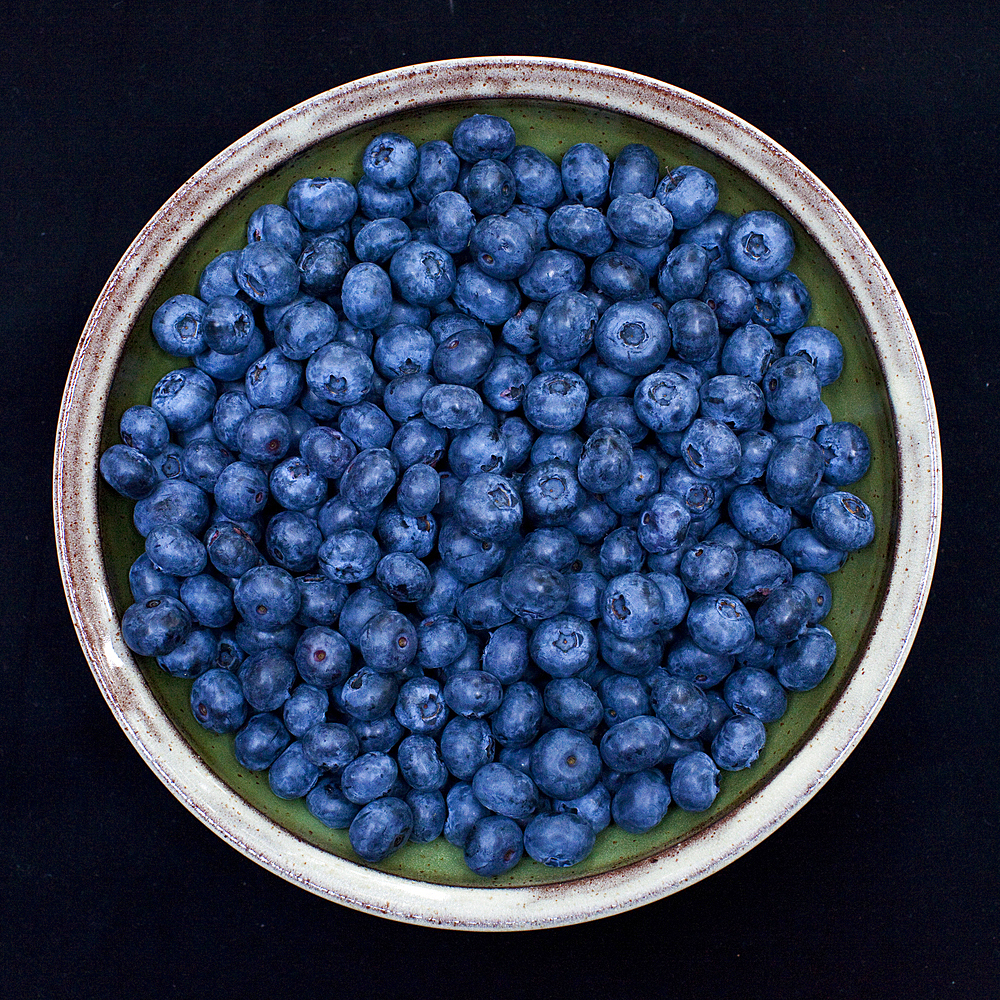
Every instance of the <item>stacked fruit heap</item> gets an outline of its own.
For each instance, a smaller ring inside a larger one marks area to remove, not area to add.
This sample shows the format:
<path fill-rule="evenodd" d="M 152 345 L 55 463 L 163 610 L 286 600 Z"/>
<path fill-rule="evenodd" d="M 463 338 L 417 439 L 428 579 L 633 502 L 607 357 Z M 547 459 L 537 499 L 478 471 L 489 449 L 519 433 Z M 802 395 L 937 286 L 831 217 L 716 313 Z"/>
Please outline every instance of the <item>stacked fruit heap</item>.
<path fill-rule="evenodd" d="M 859 426 L 833 421 L 820 392 L 842 372 L 843 348 L 831 330 L 809 325 L 810 293 L 790 270 L 795 246 L 789 224 L 769 210 L 734 217 L 717 209 L 718 187 L 710 173 L 684 164 L 664 172 L 648 146 L 627 145 L 613 162 L 594 144 L 575 144 L 558 164 L 531 146 L 518 146 L 509 122 L 477 114 L 456 126 L 450 143 L 382 134 L 364 152 L 362 179 L 305 178 L 291 185 L 286 206 L 263 204 L 249 219 L 246 248 L 221 254 L 203 270 L 196 296 L 175 295 L 156 310 L 151 331 L 163 350 L 194 362 L 161 378 L 148 405 L 130 407 L 100 465 L 105 481 L 135 503 L 134 522 L 146 546 L 129 573 L 134 602 L 121 621 L 126 644 L 176 677 L 194 678 L 190 701 L 196 720 L 214 733 L 234 733 L 238 763 L 267 774 L 276 796 L 300 798 L 323 824 L 346 829 L 359 857 L 379 863 L 406 842 L 448 838 L 478 875 L 499 876 L 526 854 L 549 866 L 582 861 L 610 821 L 635 834 L 655 828 L 671 804 L 697 812 L 713 805 L 720 771 L 750 767 L 792 692 L 817 686 L 835 660 L 835 639 L 821 623 L 831 604 L 827 575 L 873 538 L 872 511 L 844 488 L 862 478 L 869 464 L 869 442 Z"/>

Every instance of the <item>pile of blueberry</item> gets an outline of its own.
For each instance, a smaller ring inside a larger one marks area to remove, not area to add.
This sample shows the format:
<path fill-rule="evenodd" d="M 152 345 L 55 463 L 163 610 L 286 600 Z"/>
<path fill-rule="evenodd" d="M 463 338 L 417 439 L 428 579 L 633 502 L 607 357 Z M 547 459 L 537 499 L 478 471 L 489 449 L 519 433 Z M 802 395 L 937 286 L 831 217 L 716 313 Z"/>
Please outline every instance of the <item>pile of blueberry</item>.
<path fill-rule="evenodd" d="M 124 642 L 174 676 L 190 678 L 193 717 L 213 733 L 233 733 L 240 766 L 267 774 L 277 797 L 299 799 L 328 827 L 347 829 L 356 854 L 377 864 L 405 843 L 448 838 L 479 876 L 502 875 L 524 855 L 560 868 L 583 860 L 609 822 L 635 834 L 653 829 L 669 808 L 706 811 L 716 798 L 720 771 L 750 767 L 792 692 L 817 686 L 834 662 L 836 642 L 821 622 L 831 605 L 827 575 L 873 538 L 872 511 L 846 488 L 866 474 L 871 449 L 860 427 L 833 420 L 820 392 L 842 372 L 843 348 L 832 331 L 807 324 L 811 295 L 790 268 L 795 248 L 790 226 L 772 211 L 724 214 L 712 175 L 689 164 L 665 170 L 646 145 L 626 145 L 613 162 L 593 143 L 573 145 L 559 163 L 517 140 L 508 121 L 477 114 L 456 126 L 450 144 L 382 133 L 364 150 L 362 179 L 304 178 L 291 185 L 285 206 L 266 203 L 250 216 L 244 249 L 221 254 L 203 270 L 196 295 L 175 295 L 156 310 L 151 332 L 164 351 L 191 361 L 157 382 L 149 406 L 135 405 L 121 417 L 121 438 L 100 459 L 104 480 L 135 502 L 134 521 L 146 547 L 129 572 L 134 601 L 121 621 Z"/>

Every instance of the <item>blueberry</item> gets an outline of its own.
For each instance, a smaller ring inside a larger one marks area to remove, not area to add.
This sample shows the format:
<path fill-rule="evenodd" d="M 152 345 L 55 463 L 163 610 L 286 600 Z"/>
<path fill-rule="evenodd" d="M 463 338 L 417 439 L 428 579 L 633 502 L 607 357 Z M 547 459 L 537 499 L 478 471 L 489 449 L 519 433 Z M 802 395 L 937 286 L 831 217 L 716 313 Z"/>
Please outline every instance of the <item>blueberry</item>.
<path fill-rule="evenodd" d="M 308 239 L 296 263 L 300 273 L 300 291 L 319 298 L 324 298 L 340 292 L 344 278 L 352 262 L 348 250 L 343 241 L 333 234 L 324 234 Z"/>
<path fill-rule="evenodd" d="M 560 868 L 571 867 L 588 856 L 593 847 L 596 836 L 594 829 L 588 821 L 575 813 L 541 813 L 530 820 L 524 831 L 524 849 L 533 859 L 547 866 Z"/>
<path fill-rule="evenodd" d="M 728 510 L 731 521 L 744 537 L 761 546 L 770 546 L 779 544 L 791 529 L 792 523 L 791 513 L 788 507 L 774 502 L 757 485 L 747 484 L 738 486 L 731 494 L 728 501 Z"/>
<path fill-rule="evenodd" d="M 516 146 L 505 159 L 506 164 L 514 174 L 518 199 L 525 205 L 543 208 L 550 208 L 559 202 L 563 196 L 561 173 L 554 161 L 543 153 L 531 146 Z"/>
<path fill-rule="evenodd" d="M 590 273 L 591 280 L 596 288 L 613 302 L 625 299 L 642 297 L 649 291 L 649 277 L 643 265 L 633 256 L 618 249 L 613 249 L 596 257 L 591 266 Z"/>
<path fill-rule="evenodd" d="M 147 536 L 145 547 L 146 553 L 153 565 L 162 572 L 179 577 L 190 577 L 201 573 L 207 562 L 207 553 L 205 547 L 199 539 L 188 530 L 177 524 L 165 524 L 152 529 Z"/>
<path fill-rule="evenodd" d="M 261 240 L 249 243 L 239 254 L 234 271 L 238 285 L 254 302 L 265 305 L 272 305 L 291 302 L 299 288 L 300 274 L 295 259 L 280 246 L 267 240 Z"/>
<path fill-rule="evenodd" d="M 559 722 L 571 729 L 586 731 L 596 728 L 600 722 L 603 714 L 603 707 L 597 694 L 589 684 L 576 677 L 556 677 L 545 686 L 543 694 L 544 705 L 547 712 Z"/>
<path fill-rule="evenodd" d="M 448 572 L 465 584 L 479 583 L 491 577 L 503 563 L 505 552 L 503 547 L 491 541 L 479 539 L 466 530 L 455 518 L 449 518 L 442 526 L 439 536 L 438 546 L 442 561 Z"/>
<path fill-rule="evenodd" d="M 140 500 L 152 495 L 157 485 L 158 479 L 154 466 L 142 452 L 125 444 L 115 444 L 106 449 L 101 455 L 99 466 L 102 477 L 119 494 L 133 500 Z"/>
<path fill-rule="evenodd" d="M 389 752 L 404 737 L 405 731 L 392 712 L 373 719 L 362 720 L 352 716 L 347 717 L 347 725 L 358 739 L 359 747 L 359 752 L 365 753 L 375 751 Z"/>
<path fill-rule="evenodd" d="M 739 715 L 753 715 L 762 723 L 775 722 L 783 716 L 787 706 L 787 697 L 783 688 L 773 674 L 758 668 L 744 667 L 736 670 L 726 679 L 723 690 L 723 694 L 731 709 Z M 716 761 L 722 766 L 721 761 Z"/>
<path fill-rule="evenodd" d="M 371 534 L 360 529 L 345 529 L 329 535 L 320 546 L 317 555 L 320 568 L 325 575 L 336 582 L 347 584 L 356 583 L 366 579 L 372 575 L 381 556 L 378 544 Z"/>
<path fill-rule="evenodd" d="M 373 801 L 362 807 L 350 824 L 349 833 L 352 848 L 364 860 L 370 863 L 378 863 L 383 861 L 405 844 L 409 839 L 413 829 L 413 813 L 405 801 L 393 796 L 387 796 Z"/>
<path fill-rule="evenodd" d="M 524 476 L 520 489 L 525 518 L 540 526 L 555 526 L 567 524 L 577 508 L 581 498 L 581 488 L 572 465 L 559 459 L 551 459 L 531 467 Z"/>
<path fill-rule="evenodd" d="M 521 679 L 529 664 L 528 644 L 529 638 L 528 633 L 523 626 L 516 624 L 505 624 L 492 632 L 482 655 L 482 668 L 495 676 L 505 685 Z"/>
<path fill-rule="evenodd" d="M 828 545 L 818 537 L 814 531 L 808 528 L 792 529 L 781 544 L 781 552 L 795 569 L 801 571 L 812 571 L 824 574 L 832 573 L 840 569 L 846 558 L 846 551 Z"/>
<path fill-rule="evenodd" d="M 447 439 L 447 435 L 430 421 L 422 418 L 415 418 L 402 425 L 393 437 L 390 449 L 403 469 L 417 463 L 422 463 L 434 466 L 444 456 Z M 442 497 L 444 494 L 444 479 L 442 473 Z"/>
<path fill-rule="evenodd" d="M 499 159 L 486 158 L 477 160 L 469 169 L 464 188 L 460 179 L 459 188 L 466 196 L 474 212 L 480 216 L 501 215 L 513 205 L 516 194 L 516 182 L 512 171 Z"/>
<path fill-rule="evenodd" d="M 639 542 L 636 531 L 630 528 L 621 527 L 609 533 L 601 545 L 599 557 L 599 569 L 602 575 L 608 578 L 631 572 L 637 572 L 642 569 L 645 558 L 645 552 Z"/>
<path fill-rule="evenodd" d="M 750 281 L 768 281 L 776 277 L 787 268 L 794 254 L 795 245 L 790 226 L 784 219 L 772 212 L 763 210 L 746 213 L 734 222 L 727 237 L 726 248 L 731 267 Z"/>
<path fill-rule="evenodd" d="M 535 686 L 525 681 L 517 680 L 507 686 L 500 706 L 494 713 L 491 720 L 491 726 L 495 741 L 502 746 L 526 746 L 532 743 L 539 733 L 544 711 L 544 704 L 541 695 Z"/>
<path fill-rule="evenodd" d="M 795 639 L 806 626 L 812 611 L 812 602 L 808 594 L 793 584 L 787 584 L 773 590 L 762 603 L 755 616 L 755 625 L 758 637 L 765 642 L 774 645 L 782 645 Z"/>
<path fill-rule="evenodd" d="M 385 188 L 373 181 L 369 176 L 363 175 L 358 181 L 356 188 L 360 213 L 368 219 L 395 218 L 404 219 L 411 215 L 415 207 L 414 199 L 408 188 L 396 189 Z"/>
<path fill-rule="evenodd" d="M 634 192 L 619 195 L 613 199 L 607 209 L 607 224 L 615 236 L 644 248 L 648 248 L 667 243 L 672 235 L 674 223 L 671 213 L 656 199 Z"/>
<path fill-rule="evenodd" d="M 120 435 L 124 444 L 140 452 L 147 457 L 151 458 L 159 454 L 169 442 L 170 432 L 162 415 L 150 406 L 134 405 L 123 413 L 119 423 Z"/>
<path fill-rule="evenodd" d="M 205 628 L 194 628 L 169 652 L 157 658 L 157 665 L 164 671 L 172 676 L 184 678 L 193 678 L 216 666 L 216 660 L 218 653 L 218 641 L 212 630 Z"/>
<path fill-rule="evenodd" d="M 483 877 L 502 875 L 515 866 L 524 854 L 522 830 L 517 822 L 508 817 L 497 815 L 483 817 L 476 822 L 465 844 L 464 851 L 465 862 L 471 871 Z"/>
<path fill-rule="evenodd" d="M 470 236 L 469 251 L 472 259 L 483 273 L 495 279 L 510 280 L 519 277 L 527 271 L 534 257 L 534 252 L 528 232 L 515 221 L 500 215 L 488 215 L 477 223 Z"/>
<path fill-rule="evenodd" d="M 336 778 L 330 777 L 321 778 L 306 796 L 306 805 L 310 813 L 331 829 L 348 829 L 360 808 L 345 798 L 341 792 Z"/>
<path fill-rule="evenodd" d="M 701 812 L 711 807 L 719 791 L 718 777 L 719 769 L 709 755 L 703 752 L 698 751 L 679 758 L 674 764 L 671 772 L 670 785 L 671 798 L 682 810 L 693 812 Z"/>
<path fill-rule="evenodd" d="M 812 303 L 810 294 L 800 279 L 792 272 L 784 271 L 776 277 L 768 281 L 755 282 L 753 286 L 754 300 L 754 320 L 768 329 L 773 334 L 781 335 L 791 333 L 804 325 L 810 313 Z"/>
<path fill-rule="evenodd" d="M 780 647 L 775 654 L 775 673 L 778 680 L 786 689 L 793 691 L 808 691 L 817 686 L 826 676 L 836 657 L 836 642 L 829 630 L 821 626 L 808 627 L 794 640 L 786 646 Z"/>
<path fill-rule="evenodd" d="M 611 367 L 628 374 L 640 376 L 648 375 L 663 363 L 670 348 L 670 331 L 667 320 L 655 306 L 647 302 L 626 300 L 614 304 L 605 311 L 597 325 L 594 339 L 595 347 L 602 360 Z"/>
<path fill-rule="evenodd" d="M 171 297 L 158 307 L 153 316 L 151 327 L 154 339 L 163 350 L 176 357 L 191 357 L 203 352 L 206 348 L 204 329 L 205 303 L 195 296 L 183 294 Z"/>
<path fill-rule="evenodd" d="M 573 252 L 583 257 L 595 258 L 609 250 L 612 245 L 614 237 L 605 216 L 598 208 L 572 203 L 565 203 L 553 211 L 549 218 L 548 226 L 549 238 L 556 246 Z"/>
<path fill-rule="evenodd" d="M 274 711 L 281 708 L 290 695 L 296 676 L 295 665 L 290 655 L 279 648 L 269 648 L 250 654 L 240 667 L 238 675 L 246 701 L 258 712 Z"/>
<path fill-rule="evenodd" d="M 699 596 L 691 604 L 687 619 L 688 630 L 693 641 L 707 652 L 722 655 L 736 654 L 748 646 L 754 637 L 754 622 L 744 604 L 737 598 L 727 593 Z"/>
<path fill-rule="evenodd" d="M 388 268 L 393 283 L 405 301 L 413 305 L 431 306 L 444 301 L 455 291 L 457 278 L 455 265 L 449 253 L 432 243 L 416 240 L 405 244 L 393 254 Z"/>
<path fill-rule="evenodd" d="M 194 365 L 205 374 L 221 381 L 230 381 L 243 379 L 252 365 L 264 355 L 265 351 L 264 337 L 260 330 L 255 328 L 248 346 L 238 354 L 228 355 L 208 349 L 194 358 Z"/>
<path fill-rule="evenodd" d="M 775 360 L 781 356 L 782 350 L 769 331 L 765 327 L 751 321 L 744 324 L 731 333 L 723 346 L 720 358 L 720 368 L 724 374 L 742 376 L 759 383 Z"/>
<path fill-rule="evenodd" d="M 682 360 L 693 363 L 703 362 L 715 355 L 720 346 L 719 324 L 714 311 L 705 303 L 698 299 L 681 299 L 672 304 L 667 314 L 666 324 L 674 351 Z"/>
<path fill-rule="evenodd" d="M 477 770 L 472 780 L 473 795 L 482 806 L 492 812 L 518 820 L 527 820 L 535 811 L 539 802 L 538 789 L 531 777 L 504 764 L 494 761 L 483 765 Z"/>
<path fill-rule="evenodd" d="M 656 187 L 659 174 L 659 161 L 655 152 L 646 145 L 637 143 L 624 146 L 614 160 L 609 187 L 609 196 L 613 199 L 625 193 L 636 193 L 651 197 Z"/>
<path fill-rule="evenodd" d="M 620 724 L 632 718 L 652 714 L 648 695 L 642 681 L 636 676 L 615 671 L 602 679 L 598 686 L 599 695 L 603 710 L 603 718 L 609 728 Z"/>
<path fill-rule="evenodd" d="M 205 544 L 209 559 L 215 569 L 225 577 L 234 578 L 240 577 L 249 570 L 261 564 L 263 560 L 252 539 L 244 529 L 231 522 L 224 522 L 214 526 L 205 536 Z"/>
<path fill-rule="evenodd" d="M 546 302 L 559 293 L 565 291 L 578 291 L 583 287 L 586 270 L 585 262 L 579 255 L 563 249 L 543 249 L 537 253 L 528 271 L 518 279 L 517 283 L 522 293 L 530 299 L 539 302 Z"/>
<path fill-rule="evenodd" d="M 377 517 L 375 532 L 383 548 L 390 552 L 401 552 L 412 553 L 422 559 L 430 554 L 436 538 L 436 519 L 430 514 L 409 514 L 397 506 L 384 506 Z M 422 464 L 412 468 L 431 468 Z"/>
<path fill-rule="evenodd" d="M 710 257 L 708 252 L 701 246 L 691 243 L 680 243 L 670 251 L 657 273 L 657 288 L 665 300 L 672 303 L 682 299 L 691 299 L 699 297 L 704 289 L 708 277 Z"/>
<path fill-rule="evenodd" d="M 351 655 L 348 642 L 340 633 L 325 625 L 316 625 L 307 628 L 297 642 L 294 653 L 295 663 L 300 676 L 307 683 L 326 688 L 341 685 L 351 671 Z"/>
<path fill-rule="evenodd" d="M 718 542 L 702 541 L 686 549 L 679 562 L 678 573 L 681 580 L 690 591 L 700 594 L 717 593 L 725 590 L 735 575 L 738 563 L 737 553 L 729 546 Z"/>
<path fill-rule="evenodd" d="M 597 748 L 586 735 L 572 728 L 556 728 L 545 732 L 534 744 L 531 754 L 531 772 L 538 787 L 542 792 L 556 799 L 575 799 L 589 791 L 597 781 L 601 770 L 601 758 Z"/>
<path fill-rule="evenodd" d="M 324 722 L 330 703 L 329 693 L 325 689 L 308 684 L 299 684 L 282 707 L 282 713 L 285 726 L 293 736 L 301 737 L 316 725 Z"/>
<path fill-rule="evenodd" d="M 160 413 L 171 430 L 182 431 L 198 426 L 210 418 L 217 399 L 217 390 L 211 378 L 197 368 L 186 368 L 172 371 L 163 376 L 152 389 L 151 406 Z"/>
<path fill-rule="evenodd" d="M 711 744 L 711 755 L 718 767 L 728 771 L 737 771 L 751 766 L 757 759 L 765 741 L 766 732 L 760 719 L 752 715 L 740 714 L 727 719 L 723 724 Z"/>
<path fill-rule="evenodd" d="M 418 164 L 417 173 L 409 188 L 414 196 L 424 203 L 429 202 L 436 194 L 453 188 L 458 179 L 460 161 L 450 143 L 440 140 L 431 140 L 418 146 Z"/>
<path fill-rule="evenodd" d="M 299 442 L 299 452 L 307 464 L 319 474 L 329 479 L 339 479 L 357 453 L 357 447 L 342 431 L 320 424 L 304 432 Z"/>
<path fill-rule="evenodd" d="M 504 119 L 497 116 L 485 114 L 475 114 L 461 121 L 455 128 L 452 135 L 452 146 L 460 158 L 468 162 L 474 162 L 484 159 L 495 159 L 502 160 L 509 156 L 515 147 L 516 139 L 513 127 Z"/>
<path fill-rule="evenodd" d="M 338 330 L 338 319 L 332 307 L 319 299 L 304 299 L 292 304 L 284 314 L 273 331 L 277 347 L 290 359 L 301 361 L 308 359 L 316 350 L 332 340 Z"/>
<path fill-rule="evenodd" d="M 389 315 L 392 298 L 392 289 L 390 277 L 383 269 L 374 263 L 364 262 L 354 265 L 345 275 L 341 292 L 342 308 L 348 320 L 360 329 L 372 329 L 384 321 Z"/>
<path fill-rule="evenodd" d="M 392 788 L 398 773 L 398 767 L 396 761 L 386 753 L 381 751 L 372 751 L 360 755 L 346 765 L 341 775 L 341 791 L 345 798 L 357 805 L 364 805 L 389 793 Z"/>
<path fill-rule="evenodd" d="M 650 689 L 650 704 L 657 718 L 664 722 L 673 734 L 682 739 L 691 739 L 700 736 L 711 722 L 711 712 L 708 700 L 701 688 L 692 681 L 676 676 L 657 677 Z"/>
<path fill-rule="evenodd" d="M 261 712 L 251 716 L 236 736 L 234 746 L 237 762 L 243 767 L 252 771 L 263 771 L 270 767 L 285 748 L 291 743 L 292 739 L 280 718 L 270 712 Z"/>
<path fill-rule="evenodd" d="M 461 781 L 470 780 L 481 767 L 495 759 L 495 744 L 489 724 L 480 718 L 466 717 L 459 715 L 449 720 L 440 734 L 440 755 L 450 774 Z"/>
<path fill-rule="evenodd" d="M 673 644 L 668 654 L 666 666 L 670 674 L 693 682 L 704 690 L 713 687 L 725 679 L 732 670 L 734 663 L 734 654 L 719 654 L 705 651 L 689 638 L 683 637 Z"/>
<path fill-rule="evenodd" d="M 596 663 L 597 654 L 597 639 L 593 628 L 587 620 L 568 614 L 559 614 L 542 621 L 533 633 L 529 645 L 530 657 L 540 668 L 552 677 L 568 677 L 579 673 Z"/>
<path fill-rule="evenodd" d="M 629 775 L 612 798 L 612 818 L 626 832 L 634 834 L 645 833 L 657 826 L 665 816 L 671 800 L 669 786 L 662 772 L 655 769 L 645 769 Z"/>
<path fill-rule="evenodd" d="M 463 780 L 456 783 L 449 790 L 446 797 L 447 813 L 443 829 L 443 835 L 448 842 L 463 849 L 471 836 L 473 828 L 480 819 L 488 814 L 488 810 L 474 797 L 471 783 Z"/>
<path fill-rule="evenodd" d="M 831 548 L 849 552 L 858 550 L 870 544 L 874 538 L 875 529 L 872 511 L 860 498 L 846 491 L 835 491 L 819 498 L 813 507 L 811 517 L 812 529 L 820 541 Z"/>
<path fill-rule="evenodd" d="M 600 755 L 609 768 L 622 773 L 633 773 L 656 765 L 664 755 L 670 731 L 664 722 L 652 715 L 637 715 L 618 723 L 607 730 L 600 740 Z"/>
<path fill-rule="evenodd" d="M 701 247 L 708 256 L 710 272 L 719 268 L 729 266 L 728 253 L 726 247 L 726 241 L 730 228 L 735 220 L 733 216 L 725 212 L 715 209 L 710 212 L 703 220 L 680 233 L 679 244 L 691 244 Z M 678 227 L 684 229 L 678 221 Z"/>
<path fill-rule="evenodd" d="M 690 165 L 680 165 L 666 171 L 665 175 L 656 187 L 655 197 L 671 214 L 678 229 L 690 229 L 703 223 L 714 210 L 719 198 L 718 186 L 713 176 L 703 169 Z"/>
<path fill-rule="evenodd" d="M 452 295 L 455 303 L 459 308 L 485 323 L 492 325 L 503 325 L 516 313 L 521 303 L 517 285 L 510 281 L 491 277 L 485 274 L 473 263 L 466 263 L 459 266 Z"/>
<path fill-rule="evenodd" d="M 280 567 L 264 565 L 250 569 L 239 578 L 233 595 L 236 608 L 248 623 L 264 628 L 274 628 L 292 622 L 299 608 L 300 598 L 298 589 L 290 573 Z"/>
<path fill-rule="evenodd" d="M 583 378 L 572 371 L 543 373 L 535 376 L 528 385 L 522 404 L 526 419 L 535 427 L 545 432 L 558 433 L 570 430 L 581 422 L 586 411 L 589 391 Z"/>
<path fill-rule="evenodd" d="M 339 485 L 340 494 L 342 498 L 359 509 L 370 510 L 378 508 L 396 485 L 400 462 L 391 451 L 385 448 L 367 448 L 360 451 L 348 465 L 341 478 Z"/>
<path fill-rule="evenodd" d="M 204 304 L 210 302 L 221 295 L 243 295 L 235 279 L 235 265 L 239 255 L 239 251 L 227 251 L 218 255 L 204 267 L 199 277 L 198 288 L 198 296 Z"/>
<path fill-rule="evenodd" d="M 416 177 L 419 167 L 419 157 L 416 145 L 406 137 L 395 133 L 387 132 L 377 136 L 369 142 L 362 156 L 362 170 L 375 183 L 385 188 L 396 189 L 407 187 Z"/>
<path fill-rule="evenodd" d="M 765 478 L 767 493 L 773 502 L 785 507 L 798 506 L 807 500 L 819 484 L 825 471 L 825 457 L 821 447 L 811 440 L 798 435 L 777 441 L 768 460 Z"/>
<path fill-rule="evenodd" d="M 405 801 L 413 813 L 413 829 L 410 835 L 410 840 L 415 843 L 430 843 L 442 835 L 447 814 L 446 800 L 439 790 L 420 791 L 412 789 L 406 794 Z"/>
<path fill-rule="evenodd" d="M 280 798 L 289 800 L 300 798 L 308 794 L 320 778 L 320 770 L 303 756 L 301 741 L 294 741 L 280 754 L 271 765 L 268 772 L 268 780 L 272 792 Z"/>
<path fill-rule="evenodd" d="M 541 564 L 525 563 L 503 575 L 501 587 L 501 598 L 505 606 L 518 616 L 531 621 L 541 621 L 562 613 L 568 600 L 568 589 L 561 573 Z"/>
<path fill-rule="evenodd" d="M 476 220 L 471 206 L 466 198 L 458 191 L 447 190 L 434 195 L 429 202 L 427 216 L 428 232 L 431 239 L 444 250 L 452 254 L 459 254 L 467 248 Z"/>
<path fill-rule="evenodd" d="M 737 569 L 729 585 L 729 591 L 747 604 L 758 604 L 769 596 L 772 591 L 791 582 L 793 572 L 792 565 L 785 555 L 769 548 L 750 548 L 737 553 Z"/>
<path fill-rule="evenodd" d="M 295 403 L 301 392 L 304 376 L 302 364 L 290 359 L 278 349 L 273 349 L 257 359 L 246 371 L 245 386 L 248 400 L 254 407 L 272 407 L 282 410 Z"/>
<path fill-rule="evenodd" d="M 288 208 L 304 229 L 330 232 L 349 220 L 357 210 L 358 198 L 355 189 L 346 181 L 340 178 L 303 178 L 293 183 L 288 192 L 287 199 Z"/>
<path fill-rule="evenodd" d="M 121 627 L 122 637 L 129 649 L 142 656 L 160 657 L 168 654 L 180 644 L 192 629 L 192 619 L 188 610 L 180 600 L 167 594 L 157 594 L 132 604 L 123 615 Z"/>
<path fill-rule="evenodd" d="M 179 597 L 182 581 L 177 577 L 163 572 L 155 567 L 144 551 L 133 563 L 129 571 L 129 586 L 134 602 L 141 602 L 144 598 L 154 596 L 158 594 L 167 594 L 173 597 Z"/>

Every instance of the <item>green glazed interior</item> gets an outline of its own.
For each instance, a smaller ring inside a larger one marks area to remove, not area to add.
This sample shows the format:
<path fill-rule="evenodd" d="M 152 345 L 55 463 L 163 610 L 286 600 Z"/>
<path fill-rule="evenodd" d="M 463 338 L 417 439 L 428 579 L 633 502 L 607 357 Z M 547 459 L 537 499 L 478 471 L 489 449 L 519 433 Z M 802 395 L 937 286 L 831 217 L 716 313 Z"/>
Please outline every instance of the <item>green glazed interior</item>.
<path fill-rule="evenodd" d="M 814 300 L 809 322 L 835 331 L 844 346 L 845 362 L 842 379 L 822 392 L 835 420 L 852 420 L 865 430 L 873 447 L 870 471 L 852 490 L 868 502 L 876 517 L 876 540 L 869 548 L 851 555 L 843 569 L 829 578 L 834 593 L 833 610 L 825 621 L 838 643 L 838 657 L 826 680 L 813 691 L 790 695 L 787 714 L 768 728 L 767 743 L 758 761 L 746 771 L 721 774 L 721 791 L 711 811 L 692 815 L 672 806 L 662 824 L 645 835 L 633 836 L 612 825 L 599 836 L 593 854 L 572 869 L 549 869 L 526 858 L 504 876 L 482 880 L 466 869 L 461 851 L 440 838 L 430 845 L 409 844 L 377 868 L 382 871 L 428 882 L 460 886 L 523 886 L 549 884 L 612 870 L 664 851 L 724 816 L 772 778 L 821 721 L 861 657 L 880 610 L 895 546 L 899 469 L 894 428 L 884 374 L 852 296 L 824 252 L 793 218 L 797 252 L 790 268 L 804 280 Z M 626 115 L 561 102 L 480 100 L 400 112 L 318 143 L 243 190 L 203 227 L 166 272 L 129 335 L 108 400 L 100 448 L 117 443 L 119 418 L 127 407 L 148 401 L 157 379 L 186 362 L 162 353 L 151 336 L 150 321 L 155 309 L 174 294 L 195 293 L 200 270 L 219 253 L 244 246 L 247 217 L 262 203 L 283 203 L 286 191 L 299 177 L 335 175 L 358 180 L 362 152 L 372 137 L 386 130 L 401 132 L 417 142 L 449 137 L 456 123 L 474 111 L 502 115 L 514 125 L 519 143 L 534 145 L 558 161 L 563 151 L 581 140 L 597 143 L 612 159 L 627 143 L 644 142 L 657 153 L 663 166 L 693 164 L 709 170 L 720 184 L 720 208 L 736 215 L 754 209 L 771 209 L 789 215 L 761 186 L 727 161 L 682 137 Z M 170 677 L 149 660 L 138 659 L 146 681 L 179 733 L 229 787 L 260 813 L 310 844 L 357 863 L 345 831 L 329 830 L 308 813 L 303 800 L 286 802 L 271 794 L 266 775 L 243 771 L 233 755 L 233 737 L 209 734 L 193 720 L 188 701 L 191 682 Z M 102 550 L 113 602 L 120 616 L 131 602 L 127 570 L 143 550 L 143 541 L 131 523 L 132 504 L 99 483 L 99 516 Z"/>

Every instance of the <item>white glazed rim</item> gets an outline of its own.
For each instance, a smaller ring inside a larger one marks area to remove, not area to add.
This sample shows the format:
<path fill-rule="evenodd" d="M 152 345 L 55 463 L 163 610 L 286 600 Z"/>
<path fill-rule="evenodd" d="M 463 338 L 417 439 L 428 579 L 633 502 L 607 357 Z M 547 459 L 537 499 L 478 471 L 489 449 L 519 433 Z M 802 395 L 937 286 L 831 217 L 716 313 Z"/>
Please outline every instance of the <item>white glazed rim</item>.
<path fill-rule="evenodd" d="M 83 331 L 65 387 L 55 445 L 54 512 L 58 555 L 71 616 L 98 686 L 129 739 L 159 778 L 190 811 L 246 856 L 301 887 L 350 907 L 410 923 L 468 930 L 518 930 L 564 925 L 607 916 L 665 897 L 729 864 L 781 825 L 824 784 L 860 739 L 883 704 L 906 659 L 927 600 L 940 535 L 941 461 L 938 425 L 928 374 L 912 324 L 886 268 L 855 221 L 821 181 L 767 136 L 721 108 L 666 83 L 618 69 L 567 60 L 512 56 L 450 60 L 402 68 L 358 80 L 314 97 L 267 122 L 219 154 L 179 189 L 146 225 L 110 276 Z M 97 491 L 100 434 L 115 370 L 134 322 L 163 275 L 188 240 L 237 193 L 276 166 L 320 140 L 400 110 L 487 97 L 564 101 L 639 118 L 697 142 L 750 175 L 795 217 L 826 252 L 847 285 L 868 329 L 880 331 L 874 345 L 887 385 L 897 437 L 901 475 L 897 541 L 883 607 L 858 666 L 815 730 L 792 758 L 754 794 L 710 826 L 674 847 L 615 871 L 550 885 L 495 889 L 440 886 L 385 874 L 334 856 L 298 838 L 246 804 L 201 761 L 162 710 L 121 637 L 104 568 L 99 535 Z"/>

